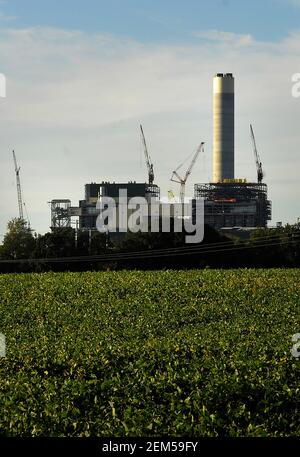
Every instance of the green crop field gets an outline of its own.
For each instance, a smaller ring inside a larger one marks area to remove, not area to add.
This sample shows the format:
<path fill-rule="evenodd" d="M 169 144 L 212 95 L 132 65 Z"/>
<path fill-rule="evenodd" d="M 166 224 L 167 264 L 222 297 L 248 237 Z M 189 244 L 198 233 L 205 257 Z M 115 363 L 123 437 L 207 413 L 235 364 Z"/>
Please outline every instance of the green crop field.
<path fill-rule="evenodd" d="M 210 270 L 200 271 L 166 271 L 148 272 L 136 271 L 0 275 L 0 332 L 6 336 L 6 358 L 0 358 L 0 435 L 11 436 L 281 436 L 300 435 L 300 360 L 292 356 L 292 335 L 300 331 L 300 270 Z"/>

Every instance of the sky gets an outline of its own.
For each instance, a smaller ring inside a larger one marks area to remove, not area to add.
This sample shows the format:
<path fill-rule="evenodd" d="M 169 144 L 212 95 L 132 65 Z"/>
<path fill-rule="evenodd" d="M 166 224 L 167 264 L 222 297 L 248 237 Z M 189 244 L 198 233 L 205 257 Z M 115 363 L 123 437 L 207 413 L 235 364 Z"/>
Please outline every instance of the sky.
<path fill-rule="evenodd" d="M 292 96 L 292 76 L 300 71 L 300 0 L 209 0 L 138 0 L 0 0 L 0 72 L 6 78 L 6 97 L 0 99 L 0 240 L 6 230 L 7 221 L 18 216 L 17 196 L 12 153 L 14 148 L 20 166 L 23 194 L 32 228 L 41 234 L 49 230 L 50 220 L 49 201 L 56 198 L 69 198 L 75 207 L 84 196 L 84 184 L 90 182 L 135 180 L 145 182 L 147 175 L 138 126 L 143 125 L 158 184 L 164 197 L 171 188 L 178 195 L 178 185 L 170 182 L 172 171 L 195 151 L 201 141 L 205 141 L 205 149 L 199 158 L 189 179 L 186 194 L 192 196 L 194 183 L 209 182 L 212 176 L 212 79 L 215 73 L 233 73 L 235 78 L 235 175 L 250 181 L 256 181 L 256 171 L 248 124 L 253 125 L 258 148 L 265 172 L 273 214 L 271 222 L 295 223 L 300 215 L 299 189 L 300 149 L 300 98 Z"/>

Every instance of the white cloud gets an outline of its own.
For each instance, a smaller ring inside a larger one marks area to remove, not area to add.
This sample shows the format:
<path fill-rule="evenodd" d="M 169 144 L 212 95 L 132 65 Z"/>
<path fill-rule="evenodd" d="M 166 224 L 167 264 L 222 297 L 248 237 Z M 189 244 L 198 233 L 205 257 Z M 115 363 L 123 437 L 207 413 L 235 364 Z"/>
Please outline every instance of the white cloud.
<path fill-rule="evenodd" d="M 15 148 L 20 163 L 25 197 L 34 227 L 41 232 L 47 230 L 50 218 L 47 203 L 51 198 L 71 198 L 74 205 L 83 197 L 83 187 L 86 182 L 103 180 L 146 180 L 146 172 L 139 141 L 139 122 L 143 123 L 158 183 L 162 188 L 162 194 L 166 195 L 172 170 L 192 152 L 202 140 L 206 142 L 206 149 L 193 170 L 188 188 L 193 193 L 193 183 L 208 181 L 211 175 L 212 126 L 212 76 L 218 72 L 232 72 L 236 78 L 236 176 L 255 179 L 255 168 L 249 133 L 249 122 L 254 124 L 259 151 L 264 164 L 274 208 L 274 219 L 292 222 L 300 213 L 298 176 L 300 135 L 298 126 L 300 100 L 291 97 L 291 74 L 299 72 L 300 34 L 295 31 L 279 44 L 256 42 L 251 36 L 212 31 L 198 33 L 199 43 L 184 46 L 146 45 L 129 40 L 122 40 L 110 35 L 89 35 L 82 32 L 37 27 L 20 30 L 8 29 L 0 31 L 0 72 L 5 74 L 7 79 L 7 98 L 0 100 L 1 171 L 0 176 L 0 234 L 4 232 L 6 221 L 18 213 L 11 150 Z"/>
<path fill-rule="evenodd" d="M 253 37 L 249 34 L 239 34 L 213 29 L 214 30 L 202 31 L 194 32 L 194 36 L 204 39 L 208 40 L 215 41 L 228 45 L 228 44 L 239 47 L 244 46 L 248 46 L 254 43 Z"/>

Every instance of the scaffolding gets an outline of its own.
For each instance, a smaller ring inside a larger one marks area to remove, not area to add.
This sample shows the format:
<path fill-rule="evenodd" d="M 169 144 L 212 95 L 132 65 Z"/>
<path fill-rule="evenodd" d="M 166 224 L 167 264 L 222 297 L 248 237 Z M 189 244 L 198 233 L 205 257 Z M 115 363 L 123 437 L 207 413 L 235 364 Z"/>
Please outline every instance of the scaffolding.
<path fill-rule="evenodd" d="M 146 185 L 145 190 L 145 196 L 148 201 L 151 199 L 159 200 L 160 198 L 160 188 L 156 185 L 152 184 L 154 185 Z"/>
<path fill-rule="evenodd" d="M 71 227 L 71 201 L 68 199 L 58 199 L 50 201 L 51 207 L 51 229 L 61 228 L 66 227 Z"/>
<path fill-rule="evenodd" d="M 205 223 L 217 229 L 227 227 L 267 227 L 267 220 L 271 220 L 271 203 L 267 197 L 267 185 L 264 183 L 248 183 L 244 180 L 228 180 L 227 182 L 195 184 L 194 189 L 196 200 L 200 198 L 204 198 L 204 211 Z"/>

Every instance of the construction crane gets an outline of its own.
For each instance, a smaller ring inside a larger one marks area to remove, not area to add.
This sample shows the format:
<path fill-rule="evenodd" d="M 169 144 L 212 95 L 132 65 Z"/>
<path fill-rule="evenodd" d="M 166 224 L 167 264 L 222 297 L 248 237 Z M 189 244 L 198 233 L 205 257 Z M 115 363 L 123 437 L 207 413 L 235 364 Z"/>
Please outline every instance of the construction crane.
<path fill-rule="evenodd" d="M 19 211 L 19 217 L 20 219 L 24 219 L 23 208 L 22 194 L 21 190 L 20 175 L 20 167 L 18 167 L 16 157 L 14 149 L 13 151 L 13 157 L 14 161 L 16 178 L 17 190 L 18 203 Z"/>
<path fill-rule="evenodd" d="M 256 163 L 257 173 L 257 179 L 258 183 L 261 183 L 263 179 L 264 175 L 263 169 L 262 168 L 262 164 L 257 150 L 255 138 L 252 126 L 250 123 L 251 140 L 252 138 L 253 149 Z"/>
<path fill-rule="evenodd" d="M 147 167 L 148 171 L 148 177 L 149 185 L 152 185 L 154 182 L 154 176 L 153 165 L 151 161 L 150 155 L 149 155 L 148 151 L 144 134 L 143 130 L 142 125 L 140 125 L 141 135 L 144 151 L 146 162 Z"/>
<path fill-rule="evenodd" d="M 170 180 L 173 182 L 179 183 L 180 185 L 180 202 L 184 204 L 185 192 L 185 185 L 188 178 L 197 159 L 199 154 L 204 148 L 204 142 L 201 142 L 194 155 L 190 165 L 187 170 L 183 178 L 179 176 L 177 172 L 179 168 L 183 165 L 183 163 L 174 171 Z M 175 176 L 178 179 L 174 179 Z"/>

